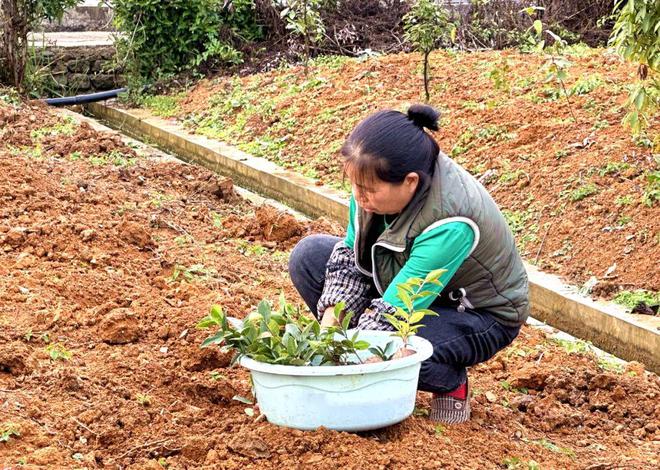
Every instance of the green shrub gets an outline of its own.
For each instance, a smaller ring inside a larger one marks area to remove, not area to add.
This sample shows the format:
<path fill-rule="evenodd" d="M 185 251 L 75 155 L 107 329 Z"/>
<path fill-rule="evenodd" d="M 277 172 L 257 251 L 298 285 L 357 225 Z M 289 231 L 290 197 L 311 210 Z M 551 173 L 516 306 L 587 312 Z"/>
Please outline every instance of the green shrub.
<path fill-rule="evenodd" d="M 259 29 L 249 29 L 253 26 L 249 21 L 247 12 L 253 7 L 251 2 L 230 2 L 235 6 L 230 10 L 222 7 L 218 0 L 170 0 L 166 2 L 155 0 L 116 0 L 114 4 L 115 24 L 122 34 L 117 41 L 118 55 L 120 63 L 124 63 L 129 77 L 129 85 L 150 82 L 195 67 L 212 60 L 228 63 L 240 63 L 241 55 L 230 42 L 222 37 L 222 32 L 228 28 L 232 31 L 232 26 L 228 21 L 237 21 L 233 31 L 235 36 L 244 35 L 246 39 L 251 39 L 259 35 Z M 247 28 L 252 33 L 246 34 L 240 28 Z"/>

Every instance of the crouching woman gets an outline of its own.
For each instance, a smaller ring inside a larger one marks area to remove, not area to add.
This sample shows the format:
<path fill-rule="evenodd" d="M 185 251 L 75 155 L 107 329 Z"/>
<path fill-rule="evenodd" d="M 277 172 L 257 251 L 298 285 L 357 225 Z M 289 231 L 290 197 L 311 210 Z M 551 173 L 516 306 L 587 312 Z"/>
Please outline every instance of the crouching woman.
<path fill-rule="evenodd" d="M 308 306 L 326 326 L 336 321 L 333 312 L 335 304 L 345 301 L 345 311 L 355 311 L 354 326 L 361 329 L 393 330 L 382 314 L 394 312 L 396 306 L 404 306 L 397 296 L 397 285 L 413 277 L 423 278 L 434 269 L 446 270 L 440 279 L 442 286 L 428 286 L 436 295 L 415 299 L 414 308 L 429 308 L 439 315 L 426 317 L 418 334 L 432 342 L 434 354 L 422 364 L 418 388 L 433 393 L 431 419 L 447 423 L 459 423 L 469 419 L 470 410 L 467 368 L 490 358 L 513 341 L 529 314 L 527 275 L 507 222 L 485 188 L 463 168 L 442 153 L 429 131 L 438 131 L 438 113 L 427 105 L 413 105 L 406 114 L 390 110 L 377 112 L 358 124 L 342 147 L 346 174 L 351 182 L 350 212 L 346 236 L 312 235 L 300 241 L 290 256 L 289 270 L 292 281 Z"/>

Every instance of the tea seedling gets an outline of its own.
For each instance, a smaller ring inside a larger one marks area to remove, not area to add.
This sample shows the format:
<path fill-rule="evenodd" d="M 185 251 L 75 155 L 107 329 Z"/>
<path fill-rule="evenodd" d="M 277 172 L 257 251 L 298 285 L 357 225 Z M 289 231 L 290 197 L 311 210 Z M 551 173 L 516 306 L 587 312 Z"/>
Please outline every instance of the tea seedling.
<path fill-rule="evenodd" d="M 274 364 L 295 365 L 306 365 L 341 364 L 350 363 L 350 358 L 355 357 L 361 362 L 357 351 L 368 349 L 369 343 L 358 339 L 358 332 L 348 335 L 348 327 L 353 316 L 352 311 L 346 314 L 338 327 L 322 328 L 317 320 L 306 316 L 296 307 L 286 302 L 285 298 L 281 294 L 278 308 L 275 311 L 267 301 L 260 302 L 256 311 L 252 312 L 240 325 L 232 325 L 221 307 L 213 306 L 209 315 L 198 323 L 198 328 L 217 327 L 217 332 L 202 343 L 202 347 L 220 345 L 223 350 L 233 350 L 237 352 L 233 360 L 235 362 L 243 356 L 247 356 L 258 361 Z M 335 316 L 339 317 L 344 307 L 340 302 L 335 308 Z"/>
<path fill-rule="evenodd" d="M 415 309 L 414 304 L 415 300 L 437 295 L 436 293 L 426 290 L 422 290 L 425 285 L 430 284 L 442 287 L 442 283 L 438 279 L 447 271 L 443 269 L 438 269 L 428 273 L 425 279 L 417 278 L 410 278 L 405 282 L 397 285 L 397 296 L 405 306 L 405 310 L 397 306 L 395 314 L 384 314 L 384 316 L 397 331 L 392 336 L 399 336 L 403 341 L 404 345 L 408 345 L 409 337 L 414 334 L 423 326 L 419 323 L 425 316 L 437 316 L 437 313 L 428 309 Z"/>
<path fill-rule="evenodd" d="M 13 437 L 20 437 L 20 432 L 18 426 L 14 423 L 8 422 L 0 424 L 0 443 L 4 442 L 8 442 Z"/>
<path fill-rule="evenodd" d="M 48 352 L 50 359 L 54 361 L 59 360 L 67 361 L 71 360 L 72 356 L 71 352 L 65 348 L 65 346 L 60 343 L 53 343 L 46 346 L 46 351 Z"/>

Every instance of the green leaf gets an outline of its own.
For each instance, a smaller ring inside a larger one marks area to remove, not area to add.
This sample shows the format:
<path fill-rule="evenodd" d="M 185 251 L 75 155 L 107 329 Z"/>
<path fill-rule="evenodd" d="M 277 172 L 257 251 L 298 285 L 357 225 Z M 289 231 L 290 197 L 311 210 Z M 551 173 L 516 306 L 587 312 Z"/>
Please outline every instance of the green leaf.
<path fill-rule="evenodd" d="M 538 19 L 533 22 L 533 27 L 538 37 L 539 36 L 540 37 L 542 33 L 543 27 L 541 20 L 538 20 Z"/>
<path fill-rule="evenodd" d="M 435 283 L 437 280 L 439 283 L 439 278 L 445 273 L 448 271 L 445 269 L 437 269 L 428 273 L 425 278 L 424 282 L 427 283 Z"/>
<path fill-rule="evenodd" d="M 335 305 L 333 312 L 335 317 L 335 318 L 339 320 L 345 307 L 345 303 L 346 302 L 342 301 Z"/>
<path fill-rule="evenodd" d="M 257 309 L 260 315 L 261 314 L 262 315 L 265 321 L 269 321 L 271 312 L 271 308 L 269 303 L 265 300 L 262 300 L 258 305 Z"/>
<path fill-rule="evenodd" d="M 210 313 L 210 318 L 218 324 L 220 324 L 224 314 L 222 307 L 217 305 L 213 305 L 211 308 Z"/>
<path fill-rule="evenodd" d="M 353 343 L 353 348 L 357 350 L 365 350 L 369 348 L 369 344 L 367 341 L 361 340 Z"/>
<path fill-rule="evenodd" d="M 213 344 L 220 344 L 224 341 L 224 336 L 220 333 L 217 334 L 207 338 L 202 342 L 201 347 L 205 348 Z"/>
<path fill-rule="evenodd" d="M 354 314 L 353 312 L 349 312 L 347 313 L 346 313 L 343 319 L 341 324 L 344 331 L 348 330 L 349 326 L 350 326 L 350 322 Z"/>
<path fill-rule="evenodd" d="M 436 312 L 432 310 L 428 309 L 420 309 L 415 312 L 420 312 L 424 314 L 424 316 L 438 316 L 440 315 Z"/>

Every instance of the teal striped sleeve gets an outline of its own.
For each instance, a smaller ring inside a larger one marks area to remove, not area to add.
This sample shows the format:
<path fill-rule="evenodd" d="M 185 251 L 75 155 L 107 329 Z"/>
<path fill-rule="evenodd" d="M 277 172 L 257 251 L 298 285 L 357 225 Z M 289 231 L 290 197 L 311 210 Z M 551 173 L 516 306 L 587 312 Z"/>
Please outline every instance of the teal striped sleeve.
<path fill-rule="evenodd" d="M 355 234 L 355 230 L 354 223 L 356 207 L 356 202 L 352 194 L 351 196 L 349 207 L 349 219 L 346 232 L 346 236 L 344 240 L 345 245 L 352 250 L 354 248 Z"/>
<path fill-rule="evenodd" d="M 443 285 L 447 284 L 470 253 L 475 237 L 472 227 L 464 222 L 457 221 L 444 224 L 418 236 L 414 241 L 410 257 L 403 267 L 395 277 L 384 293 L 383 300 L 394 306 L 405 307 L 397 296 L 396 286 L 413 277 L 424 278 L 430 272 L 437 269 L 446 269 L 445 273 L 440 277 L 440 281 Z M 433 291 L 436 296 L 430 296 L 414 300 L 414 309 L 427 308 L 431 304 L 442 290 L 441 286 L 432 284 L 424 286 L 424 290 Z"/>

